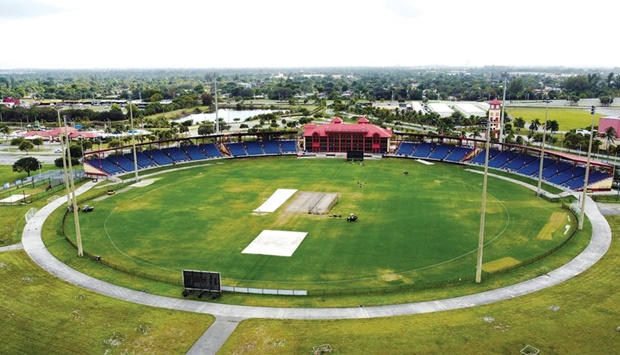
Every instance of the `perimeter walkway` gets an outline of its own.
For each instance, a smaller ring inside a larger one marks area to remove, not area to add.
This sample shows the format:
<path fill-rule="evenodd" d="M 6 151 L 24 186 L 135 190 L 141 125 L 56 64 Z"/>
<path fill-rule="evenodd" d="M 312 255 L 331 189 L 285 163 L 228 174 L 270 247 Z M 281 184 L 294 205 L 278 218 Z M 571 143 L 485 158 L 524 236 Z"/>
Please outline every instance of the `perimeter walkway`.
<path fill-rule="evenodd" d="M 64 204 L 62 199 L 58 199 L 40 209 L 26 225 L 22 237 L 22 244 L 27 254 L 41 267 L 50 273 L 77 286 L 111 297 L 143 305 L 210 314 L 216 316 L 216 321 L 191 349 L 189 353 L 215 354 L 240 321 L 250 318 L 291 319 L 347 319 L 383 317 L 418 314 L 473 307 L 510 299 L 556 285 L 585 271 L 601 259 L 611 246 L 611 228 L 592 200 L 588 198 L 586 202 L 586 214 L 592 225 L 592 240 L 583 252 L 565 265 L 542 276 L 510 286 L 475 294 L 452 298 L 404 304 L 369 307 L 337 308 L 284 308 L 244 306 L 219 304 L 154 295 L 128 289 L 93 278 L 69 267 L 58 260 L 45 248 L 41 236 L 41 229 L 46 218 L 56 209 Z M 82 193 L 93 187 L 95 183 L 89 182 L 78 189 L 77 194 Z"/>

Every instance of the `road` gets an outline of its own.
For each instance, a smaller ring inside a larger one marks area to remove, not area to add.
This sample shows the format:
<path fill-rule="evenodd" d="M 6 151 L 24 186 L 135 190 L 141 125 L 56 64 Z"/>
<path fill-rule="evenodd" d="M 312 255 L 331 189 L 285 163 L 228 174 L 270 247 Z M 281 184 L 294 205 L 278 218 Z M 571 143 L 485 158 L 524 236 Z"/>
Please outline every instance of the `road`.
<path fill-rule="evenodd" d="M 6 143 L 0 143 L 0 165 L 11 165 L 21 158 L 29 156 L 34 157 L 44 164 L 54 164 L 55 159 L 61 157 L 61 153 L 54 153 L 55 150 L 60 149 L 60 143 L 46 143 L 38 148 L 35 148 L 27 153 L 20 151 Z"/>

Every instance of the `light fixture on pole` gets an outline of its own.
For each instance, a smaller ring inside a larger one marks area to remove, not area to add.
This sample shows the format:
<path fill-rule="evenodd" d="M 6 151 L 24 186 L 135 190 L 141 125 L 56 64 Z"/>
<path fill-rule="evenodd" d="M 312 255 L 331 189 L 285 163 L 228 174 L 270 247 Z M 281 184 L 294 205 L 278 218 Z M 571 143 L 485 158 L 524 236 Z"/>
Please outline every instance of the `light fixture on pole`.
<path fill-rule="evenodd" d="M 582 193 L 581 200 L 580 219 L 579 217 L 578 229 L 581 230 L 583 229 L 584 220 L 585 216 L 585 202 L 587 195 L 587 189 L 589 177 L 590 167 L 591 153 L 593 140 L 594 130 L 595 106 L 591 105 L 591 114 L 592 118 L 591 119 L 590 136 L 587 157 L 586 164 L 586 168 Z"/>
<path fill-rule="evenodd" d="M 547 118 L 548 120 L 548 108 L 550 100 L 546 100 L 542 101 L 546 103 L 545 119 L 543 127 L 543 133 L 541 151 L 540 158 L 539 173 L 537 189 L 537 196 L 542 196 L 542 189 L 541 189 L 543 173 L 545 148 L 546 142 Z"/>
<path fill-rule="evenodd" d="M 483 178 L 482 199 L 480 222 L 479 238 L 478 245 L 477 262 L 476 275 L 475 279 L 476 283 L 480 283 L 482 280 L 482 264 L 483 258 L 484 236 L 486 205 L 488 172 L 488 168 L 490 145 L 490 128 L 491 124 L 490 119 L 487 123 L 486 137 L 485 148 L 486 149 L 485 156 L 485 161 Z"/>

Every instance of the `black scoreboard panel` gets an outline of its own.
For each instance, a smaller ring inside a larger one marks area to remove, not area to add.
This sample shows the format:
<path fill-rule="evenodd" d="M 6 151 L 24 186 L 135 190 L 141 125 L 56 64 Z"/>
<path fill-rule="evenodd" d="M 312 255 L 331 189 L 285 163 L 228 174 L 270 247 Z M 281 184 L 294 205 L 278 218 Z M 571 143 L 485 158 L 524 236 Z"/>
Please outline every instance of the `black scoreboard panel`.
<path fill-rule="evenodd" d="M 349 150 L 351 151 L 347 151 L 347 160 L 350 161 L 363 161 L 364 159 L 364 152 L 360 150 Z"/>
<path fill-rule="evenodd" d="M 218 272 L 203 271 L 189 270 L 183 270 L 183 276 L 184 288 L 187 290 L 196 290 L 214 292 L 221 292 L 221 274 Z"/>

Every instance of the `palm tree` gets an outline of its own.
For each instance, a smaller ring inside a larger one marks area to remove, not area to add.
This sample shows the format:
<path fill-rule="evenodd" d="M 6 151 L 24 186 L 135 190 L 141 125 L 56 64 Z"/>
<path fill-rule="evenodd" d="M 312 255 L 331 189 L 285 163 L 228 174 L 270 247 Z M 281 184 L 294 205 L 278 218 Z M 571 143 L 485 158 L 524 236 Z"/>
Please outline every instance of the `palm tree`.
<path fill-rule="evenodd" d="M 610 148 L 616 137 L 616 131 L 614 127 L 610 126 L 605 129 L 604 137 L 606 138 L 607 161 L 609 161 Z"/>
<path fill-rule="evenodd" d="M 607 142 L 607 146 L 609 146 L 616 138 L 616 133 L 617 133 L 614 127 L 611 126 L 605 129 L 604 137 L 605 137 Z"/>
<path fill-rule="evenodd" d="M 541 123 L 539 119 L 538 118 L 531 120 L 529 127 L 528 127 L 531 132 L 533 133 L 538 130 L 538 129 L 541 125 Z"/>
<path fill-rule="evenodd" d="M 559 130 L 559 122 L 558 124 L 557 120 L 548 120 L 546 125 L 547 129 L 548 130 L 549 130 L 552 135 Z"/>

